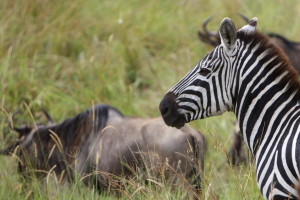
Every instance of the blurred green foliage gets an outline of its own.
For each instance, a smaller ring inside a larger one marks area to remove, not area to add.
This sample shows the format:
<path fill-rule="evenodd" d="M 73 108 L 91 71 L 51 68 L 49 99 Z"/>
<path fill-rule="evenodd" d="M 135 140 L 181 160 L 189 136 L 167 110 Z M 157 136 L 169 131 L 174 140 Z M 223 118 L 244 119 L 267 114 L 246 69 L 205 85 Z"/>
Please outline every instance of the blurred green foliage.
<path fill-rule="evenodd" d="M 105 103 L 117 107 L 126 115 L 145 117 L 159 117 L 158 105 L 165 92 L 189 71 L 198 60 L 212 48 L 198 41 L 197 34 L 203 20 L 213 14 L 213 19 L 207 27 L 211 30 L 217 30 L 221 20 L 225 17 L 230 17 L 239 29 L 245 22 L 236 14 L 239 12 L 251 18 L 255 16 L 259 18 L 258 29 L 264 32 L 278 32 L 292 40 L 299 40 L 299 26 L 296 20 L 300 18 L 300 2 L 296 0 L 287 1 L 279 0 L 254 1 L 246 0 L 213 1 L 195 0 L 168 0 L 162 1 L 112 0 L 67 0 L 63 1 L 49 0 L 22 0 L 18 1 L 2 0 L 0 4 L 0 65 L 1 109 L 1 143 L 3 147 L 7 141 L 9 133 L 6 120 L 10 114 L 17 110 L 21 112 L 14 123 L 19 124 L 32 122 L 29 111 L 35 116 L 43 108 L 47 110 L 57 123 L 82 111 L 97 103 Z M 256 183 L 252 165 L 246 165 L 236 169 L 226 165 L 226 151 L 230 143 L 230 133 L 233 127 L 230 121 L 235 119 L 231 113 L 225 115 L 190 123 L 195 127 L 202 130 L 206 135 L 208 142 L 208 149 L 204 185 L 204 189 L 207 194 L 212 191 L 218 195 L 220 199 L 261 199 Z M 24 192 L 19 192 L 22 185 L 19 181 L 15 164 L 8 158 L 1 157 L 0 172 L 0 199 L 26 198 L 39 187 Z M 72 194 L 71 199 L 98 198 L 94 196 L 82 195 L 87 188 L 72 186 L 69 193 L 44 194 L 42 190 L 35 191 L 37 199 L 69 199 L 68 194 Z M 168 199 L 178 199 L 171 195 Z M 205 199 L 209 199 L 209 195 L 205 195 Z"/>

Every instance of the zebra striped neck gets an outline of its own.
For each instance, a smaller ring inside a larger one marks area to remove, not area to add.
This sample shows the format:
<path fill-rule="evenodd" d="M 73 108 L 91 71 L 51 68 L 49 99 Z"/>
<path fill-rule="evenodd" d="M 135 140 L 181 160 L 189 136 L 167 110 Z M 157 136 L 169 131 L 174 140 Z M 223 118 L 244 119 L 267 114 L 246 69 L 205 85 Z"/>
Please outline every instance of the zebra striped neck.
<path fill-rule="evenodd" d="M 299 155 L 300 119 L 300 106 L 299 102 L 300 98 L 299 91 L 300 87 L 298 79 L 297 73 L 281 50 L 266 37 L 258 32 L 248 35 L 239 32 L 238 38 L 239 50 L 234 68 L 236 76 L 233 82 L 233 110 L 238 120 L 244 139 L 255 158 L 256 165 L 257 183 L 265 199 L 272 199 L 276 196 L 286 197 L 285 198 L 297 196 L 297 192 L 293 189 L 293 185 L 297 183 L 300 176 L 299 169 L 300 167 L 298 155 Z"/>
<path fill-rule="evenodd" d="M 238 59 L 236 62 L 236 78 L 237 78 L 233 93 L 236 94 L 234 101 L 234 110 L 240 125 L 244 138 L 249 148 L 255 156 L 258 149 L 257 148 L 265 137 L 269 137 L 268 128 L 274 119 L 281 119 L 278 115 L 296 106 L 298 109 L 299 91 L 300 85 L 298 80 L 297 73 L 291 65 L 287 58 L 280 49 L 276 46 L 266 37 L 258 32 L 249 35 L 242 32 L 238 34 L 239 52 Z M 251 53 L 248 49 L 252 49 Z"/>

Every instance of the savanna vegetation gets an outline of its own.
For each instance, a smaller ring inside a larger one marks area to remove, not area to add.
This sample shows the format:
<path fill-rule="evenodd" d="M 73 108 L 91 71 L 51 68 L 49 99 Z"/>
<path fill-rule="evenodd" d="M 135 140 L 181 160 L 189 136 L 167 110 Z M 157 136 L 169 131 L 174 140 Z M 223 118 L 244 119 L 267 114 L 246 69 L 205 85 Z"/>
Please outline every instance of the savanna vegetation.
<path fill-rule="evenodd" d="M 147 1 L 129 0 L 125 1 L 97 0 L 66 0 L 62 1 L 48 0 L 0 0 L 0 85 L 1 89 L 0 148 L 17 138 L 15 133 L 7 126 L 7 119 L 14 111 L 19 110 L 19 114 L 15 116 L 14 125 L 19 126 L 26 123 L 45 120 L 41 117 L 41 108 L 47 110 L 58 123 L 98 103 L 106 103 L 118 108 L 126 115 L 144 117 L 159 117 L 158 105 L 165 92 L 191 69 L 211 48 L 197 40 L 197 31 L 201 26 L 202 21 L 210 15 L 215 15 L 208 28 L 216 31 L 223 17 L 230 17 L 239 29 L 245 22 L 236 14 L 239 12 L 249 17 L 258 17 L 258 27 L 260 31 L 280 33 L 292 40 L 300 40 L 299 36 L 300 2 L 295 0 L 288 1 L 280 0 L 251 1 L 247 0 L 210 1 L 182 0 Z M 232 122 L 235 118 L 230 112 L 223 115 L 203 120 L 192 122 L 192 126 L 202 131 L 206 136 L 208 144 L 203 182 L 203 190 L 202 199 L 226 199 L 235 200 L 246 199 L 253 200 L 262 198 L 256 184 L 253 163 L 233 167 L 228 164 L 226 158 L 233 126 Z M 17 174 L 17 158 L 0 156 L 0 199 L 153 199 L 182 199 L 186 194 L 185 188 L 179 187 L 177 192 L 172 191 L 169 186 L 162 183 L 145 184 L 131 180 L 123 189 L 121 195 L 117 196 L 110 192 L 100 195 L 91 188 L 85 187 L 79 178 L 74 184 L 61 185 L 58 178 L 49 172 L 43 184 L 47 187 L 41 187 L 41 183 L 35 180 L 29 184 Z"/>

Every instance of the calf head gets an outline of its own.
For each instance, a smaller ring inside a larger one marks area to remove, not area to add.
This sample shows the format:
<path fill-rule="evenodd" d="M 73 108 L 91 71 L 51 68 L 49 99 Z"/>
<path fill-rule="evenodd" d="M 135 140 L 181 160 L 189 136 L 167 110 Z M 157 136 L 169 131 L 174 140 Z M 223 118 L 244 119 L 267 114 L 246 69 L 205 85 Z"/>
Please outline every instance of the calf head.
<path fill-rule="evenodd" d="M 28 170 L 29 165 L 40 165 L 43 159 L 41 155 L 41 143 L 37 141 L 42 138 L 41 137 L 40 133 L 48 127 L 54 124 L 53 120 L 49 114 L 44 110 L 42 110 L 48 120 L 48 124 L 42 124 L 38 123 L 31 125 L 23 125 L 19 127 L 13 126 L 12 121 L 17 112 L 13 113 L 12 117 L 8 120 L 8 124 L 10 128 L 18 133 L 18 139 L 13 143 L 4 149 L 0 150 L 0 155 L 15 155 L 18 159 L 19 168 L 19 172 L 23 172 Z"/>

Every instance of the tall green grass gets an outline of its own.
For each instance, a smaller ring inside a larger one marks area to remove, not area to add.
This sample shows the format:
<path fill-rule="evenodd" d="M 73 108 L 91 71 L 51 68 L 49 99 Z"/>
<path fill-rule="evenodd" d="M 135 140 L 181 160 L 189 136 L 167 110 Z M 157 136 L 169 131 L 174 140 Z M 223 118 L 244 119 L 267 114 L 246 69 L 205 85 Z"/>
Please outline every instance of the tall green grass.
<path fill-rule="evenodd" d="M 25 122 L 33 123 L 26 105 L 35 116 L 44 107 L 59 122 L 88 108 L 94 103 L 107 103 L 120 109 L 124 114 L 134 116 L 159 116 L 158 105 L 165 92 L 191 69 L 194 64 L 212 48 L 198 41 L 196 34 L 203 20 L 213 14 L 214 18 L 207 27 L 212 30 L 217 30 L 221 20 L 227 16 L 233 19 L 238 28 L 245 23 L 236 13 L 242 13 L 250 18 L 255 16 L 259 19 L 258 28 L 265 32 L 275 31 L 284 35 L 293 40 L 298 40 L 299 27 L 298 22 L 300 5 L 299 1 L 268 0 L 264 1 L 247 1 L 233 0 L 225 1 L 183 0 L 147 1 L 129 0 L 125 1 L 95 0 L 74 0 L 56 1 L 22 0 L 18 1 L 2 0 L 0 4 L 0 55 L 1 119 L 1 148 L 17 136 L 8 129 L 6 121 L 8 114 L 17 110 L 21 111 L 14 122 L 17 126 Z M 235 119 L 231 113 L 225 115 L 190 123 L 195 127 L 205 133 L 208 143 L 203 185 L 203 199 L 261 199 L 256 183 L 253 163 L 234 168 L 227 164 L 226 152 L 230 143 L 230 133 L 234 127 L 230 121 Z M 0 199 L 100 199 L 99 195 L 79 183 L 62 187 L 56 185 L 55 180 L 50 191 L 44 191 L 36 181 L 30 189 L 19 178 L 15 159 L 1 156 L 0 169 Z M 152 190 L 134 193 L 130 188 L 126 191 L 132 193 L 135 199 L 180 199 L 182 196 L 175 196 L 169 192 L 165 184 L 162 191 Z M 114 199 L 114 196 L 108 195 L 106 199 Z"/>

